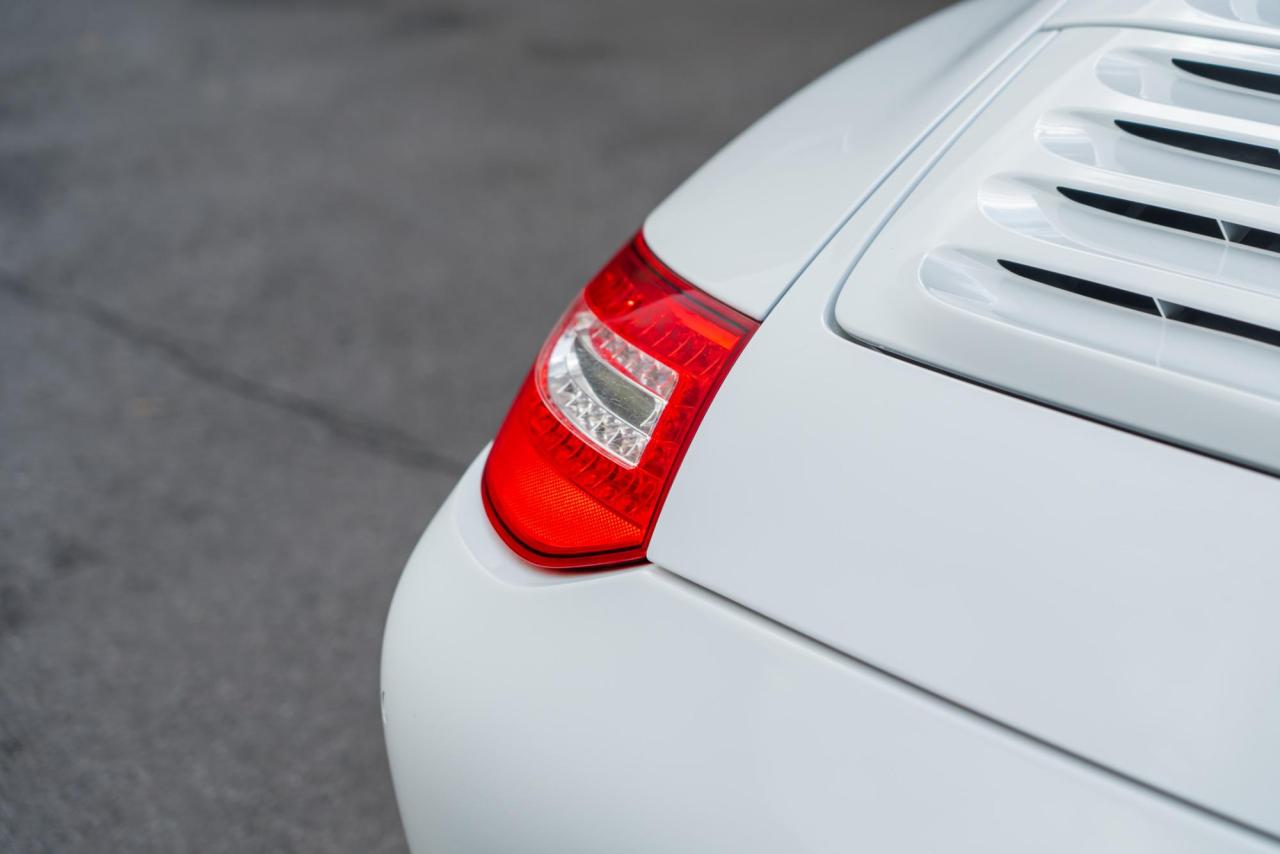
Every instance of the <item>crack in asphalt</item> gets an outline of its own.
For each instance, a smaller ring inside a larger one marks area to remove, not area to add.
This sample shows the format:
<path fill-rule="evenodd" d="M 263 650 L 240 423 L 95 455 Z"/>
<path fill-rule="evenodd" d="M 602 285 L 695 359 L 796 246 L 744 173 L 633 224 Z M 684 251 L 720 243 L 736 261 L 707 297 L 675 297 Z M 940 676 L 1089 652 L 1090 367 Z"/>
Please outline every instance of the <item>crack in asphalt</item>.
<path fill-rule="evenodd" d="M 286 412 L 314 423 L 336 438 L 398 463 L 437 473 L 458 476 L 465 470 L 466 464 L 430 448 L 419 439 L 393 426 L 341 411 L 313 399 L 251 379 L 225 367 L 200 358 L 179 340 L 161 331 L 141 325 L 92 301 L 70 295 L 41 293 L 13 276 L 0 276 L 0 292 L 49 313 L 75 316 L 116 337 L 135 349 L 159 356 L 163 361 L 185 375 L 245 400 Z"/>

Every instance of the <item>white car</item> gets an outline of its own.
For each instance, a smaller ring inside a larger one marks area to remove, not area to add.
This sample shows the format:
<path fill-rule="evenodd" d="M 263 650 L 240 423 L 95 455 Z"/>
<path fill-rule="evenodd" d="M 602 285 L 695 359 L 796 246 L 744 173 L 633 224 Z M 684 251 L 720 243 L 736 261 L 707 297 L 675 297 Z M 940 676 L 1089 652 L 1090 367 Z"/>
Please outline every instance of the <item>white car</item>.
<path fill-rule="evenodd" d="M 791 98 L 726 148 L 659 207 L 553 328 L 493 445 L 477 459 L 425 533 L 401 579 L 386 627 L 382 676 L 385 729 L 395 786 L 411 849 L 428 853 L 817 852 L 1156 854 L 1280 852 L 1280 117 L 1280 3 L 1275 0 L 982 0 L 953 7 L 864 52 Z"/>

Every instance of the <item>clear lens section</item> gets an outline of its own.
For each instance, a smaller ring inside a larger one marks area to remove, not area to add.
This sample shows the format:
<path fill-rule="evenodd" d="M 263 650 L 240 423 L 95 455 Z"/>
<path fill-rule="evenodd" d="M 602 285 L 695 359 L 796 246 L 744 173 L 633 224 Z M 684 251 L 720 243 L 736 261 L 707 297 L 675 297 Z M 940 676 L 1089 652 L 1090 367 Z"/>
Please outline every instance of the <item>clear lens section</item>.
<path fill-rule="evenodd" d="M 628 468 L 634 468 L 638 463 L 678 379 L 676 372 L 616 335 L 585 307 L 574 314 L 549 353 L 545 375 L 539 384 L 544 402 L 569 426 L 603 452 Z"/>

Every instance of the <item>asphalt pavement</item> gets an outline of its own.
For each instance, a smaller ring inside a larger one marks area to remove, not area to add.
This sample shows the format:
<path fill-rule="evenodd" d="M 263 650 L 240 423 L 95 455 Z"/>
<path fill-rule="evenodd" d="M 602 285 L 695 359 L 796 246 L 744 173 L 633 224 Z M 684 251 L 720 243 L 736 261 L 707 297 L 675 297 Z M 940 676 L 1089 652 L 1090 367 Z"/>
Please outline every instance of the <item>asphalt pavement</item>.
<path fill-rule="evenodd" d="M 383 618 L 405 557 L 460 472 L 494 432 L 542 337 L 570 297 L 686 174 L 762 113 L 815 75 L 942 2 L 489 0 L 474 3 L 314 0 L 8 0 L 0 5 L 0 852 L 403 852 L 378 718 L 378 655 Z"/>

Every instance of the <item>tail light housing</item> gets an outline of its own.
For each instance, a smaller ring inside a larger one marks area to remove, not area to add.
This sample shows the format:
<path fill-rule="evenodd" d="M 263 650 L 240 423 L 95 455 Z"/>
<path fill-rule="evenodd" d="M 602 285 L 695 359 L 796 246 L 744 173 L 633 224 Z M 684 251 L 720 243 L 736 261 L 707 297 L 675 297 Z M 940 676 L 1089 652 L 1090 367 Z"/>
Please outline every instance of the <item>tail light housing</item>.
<path fill-rule="evenodd" d="M 638 235 L 591 280 L 552 331 L 516 397 L 492 447 L 483 476 L 484 503 L 494 527 L 510 547 L 527 561 L 546 567 L 577 570 L 642 561 L 664 497 L 704 411 L 758 323 L 692 287 L 662 263 Z"/>

